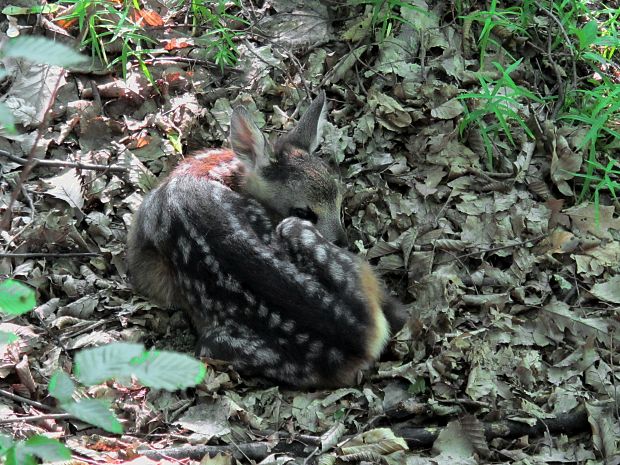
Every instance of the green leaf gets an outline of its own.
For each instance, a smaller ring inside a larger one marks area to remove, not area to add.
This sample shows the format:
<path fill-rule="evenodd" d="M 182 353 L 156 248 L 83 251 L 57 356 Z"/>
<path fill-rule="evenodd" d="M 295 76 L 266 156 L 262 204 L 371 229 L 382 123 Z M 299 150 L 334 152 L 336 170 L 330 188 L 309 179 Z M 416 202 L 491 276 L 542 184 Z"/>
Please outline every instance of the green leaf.
<path fill-rule="evenodd" d="M 0 331 L 0 348 L 3 348 L 2 347 L 18 340 L 18 336 L 15 334 L 10 332 Z"/>
<path fill-rule="evenodd" d="M 5 455 L 10 448 L 14 446 L 14 442 L 10 436 L 2 434 L 0 434 L 0 456 Z"/>
<path fill-rule="evenodd" d="M 37 465 L 36 461 L 32 455 L 28 455 L 25 457 L 18 460 L 17 455 L 17 445 L 7 450 L 4 463 L 6 465 Z"/>
<path fill-rule="evenodd" d="M 34 63 L 38 63 L 66 67 L 76 65 L 87 61 L 87 57 L 80 54 L 73 49 L 65 45 L 43 37 L 29 36 L 21 36 L 7 42 L 2 51 L 4 55 L 10 57 L 23 58 Z"/>
<path fill-rule="evenodd" d="M 60 9 L 60 5 L 54 4 L 50 5 L 41 5 L 43 6 L 35 5 L 30 7 L 8 6 L 4 8 L 1 12 L 5 15 L 15 16 L 18 15 L 41 14 L 48 14 L 56 12 Z"/>
<path fill-rule="evenodd" d="M 579 40 L 579 46 L 581 50 L 585 50 L 593 44 L 597 37 L 598 28 L 596 20 L 589 21 L 584 27 L 575 32 Z"/>
<path fill-rule="evenodd" d="M 605 65 L 609 62 L 605 58 L 598 53 L 588 51 L 588 52 L 583 53 L 583 58 L 590 61 L 597 62 L 602 65 Z"/>
<path fill-rule="evenodd" d="M 105 381 L 116 378 L 123 382 L 130 377 L 131 373 L 128 369 L 130 361 L 134 358 L 139 356 L 145 351 L 144 346 L 140 344 L 122 343 L 113 343 L 98 347 L 82 350 L 75 355 L 75 373 L 78 381 L 88 386 L 99 384 Z"/>
<path fill-rule="evenodd" d="M 36 463 L 32 457 L 35 456 L 46 462 L 52 462 L 63 461 L 71 459 L 71 451 L 57 440 L 40 435 L 36 435 L 23 442 L 18 443 L 15 448 L 15 457 L 20 465 L 24 463 Z"/>
<path fill-rule="evenodd" d="M 75 385 L 69 376 L 63 371 L 57 371 L 52 377 L 49 383 L 48 388 L 50 395 L 62 403 L 71 402 L 73 394 L 75 390 Z"/>
<path fill-rule="evenodd" d="M 12 113 L 8 107 L 4 104 L 0 102 L 0 128 L 4 128 L 10 131 L 15 131 L 15 119 Z M 0 79 L 2 78 L 0 75 Z"/>
<path fill-rule="evenodd" d="M 424 393 L 425 392 L 427 388 L 426 383 L 423 377 L 419 376 L 421 377 L 417 377 L 415 383 L 412 383 L 409 387 L 407 391 L 409 393 L 413 395 L 420 395 Z"/>
<path fill-rule="evenodd" d="M 94 385 L 113 378 L 123 381 L 136 377 L 143 385 L 160 389 L 175 390 L 194 386 L 202 381 L 206 373 L 206 369 L 203 363 L 187 355 L 164 351 L 146 351 L 141 344 L 114 343 L 107 345 L 81 351 L 76 355 L 75 362 L 76 366 L 75 371 L 79 381 L 87 385 Z"/>
<path fill-rule="evenodd" d="M 18 281 L 9 279 L 0 283 L 0 312 L 7 313 L 13 315 L 20 315 L 31 310 L 36 306 L 35 293 L 31 288 Z"/>
<path fill-rule="evenodd" d="M 120 434 L 123 432 L 123 427 L 110 409 L 110 403 L 100 399 L 93 399 L 85 398 L 74 402 L 64 403 L 60 405 L 66 412 L 71 414 L 83 421 L 101 428 L 111 433 Z"/>
<path fill-rule="evenodd" d="M 166 351 L 150 351 L 137 358 L 132 361 L 132 366 L 135 368 L 134 375 L 146 386 L 160 389 L 173 390 L 183 389 L 194 386 L 202 381 L 206 373 L 205 365 L 199 361 L 187 355 Z"/>
<path fill-rule="evenodd" d="M 612 36 L 603 36 L 601 37 L 597 37 L 593 44 L 597 46 L 606 47 L 619 47 L 620 45 L 620 38 Z"/>

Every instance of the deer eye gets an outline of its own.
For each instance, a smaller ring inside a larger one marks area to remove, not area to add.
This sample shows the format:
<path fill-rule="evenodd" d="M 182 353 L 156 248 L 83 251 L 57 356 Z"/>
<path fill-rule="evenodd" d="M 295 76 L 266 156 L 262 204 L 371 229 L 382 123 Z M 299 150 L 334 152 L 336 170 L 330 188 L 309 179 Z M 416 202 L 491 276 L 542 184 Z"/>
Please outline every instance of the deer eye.
<path fill-rule="evenodd" d="M 317 223 L 318 219 L 317 215 L 309 208 L 292 208 L 289 215 L 297 217 L 301 219 L 310 221 L 315 224 Z"/>

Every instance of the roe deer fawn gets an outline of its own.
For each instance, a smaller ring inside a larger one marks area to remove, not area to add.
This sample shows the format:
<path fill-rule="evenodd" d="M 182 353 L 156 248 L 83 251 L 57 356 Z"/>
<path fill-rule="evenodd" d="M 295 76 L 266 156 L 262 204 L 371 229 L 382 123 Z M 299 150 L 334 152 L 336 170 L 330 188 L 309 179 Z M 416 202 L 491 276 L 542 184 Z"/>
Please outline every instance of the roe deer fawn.
<path fill-rule="evenodd" d="M 200 355 L 229 362 L 242 374 L 269 378 L 299 387 L 337 386 L 353 383 L 358 370 L 366 367 L 381 354 L 391 330 L 404 322 L 399 307 L 387 297 L 381 284 L 365 261 L 332 243 L 347 240 L 340 219 L 341 191 L 327 164 L 312 153 L 320 140 L 326 96 L 321 91 L 294 129 L 270 146 L 243 106 L 233 111 L 230 127 L 231 149 L 203 151 L 183 161 L 163 183 L 147 195 L 135 218 L 128 242 L 128 265 L 134 288 L 161 306 L 183 308 L 189 316 L 199 338 L 197 351 Z"/>

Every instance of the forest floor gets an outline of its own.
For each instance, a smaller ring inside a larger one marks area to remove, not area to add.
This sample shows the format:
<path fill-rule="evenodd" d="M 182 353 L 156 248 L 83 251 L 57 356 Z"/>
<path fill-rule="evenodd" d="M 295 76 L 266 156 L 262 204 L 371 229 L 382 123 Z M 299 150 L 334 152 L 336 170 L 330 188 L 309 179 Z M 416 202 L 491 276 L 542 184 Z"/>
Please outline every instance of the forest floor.
<path fill-rule="evenodd" d="M 450 2 L 413 1 L 414 8 L 402 7 L 388 37 L 377 38 L 381 26 L 370 7 L 276 0 L 232 11 L 249 23 L 235 23 L 238 60 L 233 67 L 212 65 L 217 50 L 205 47 L 210 38 L 191 39 L 186 11 L 167 9 L 158 2 L 145 2 L 144 33 L 157 41 L 157 49 L 141 56 L 147 71 L 133 62 L 124 77 L 111 72 L 3 62 L 11 79 L 0 90 L 15 105 L 20 133 L 0 133 L 0 218 L 9 225 L 0 231 L 0 278 L 12 277 L 36 288 L 38 308 L 24 316 L 3 319 L 0 329 L 18 334 L 20 341 L 2 348 L 0 375 L 0 429 L 17 439 L 43 434 L 67 444 L 77 462 L 102 463 L 202 460 L 202 464 L 367 462 L 395 464 L 456 463 L 619 463 L 620 303 L 620 206 L 611 189 L 583 196 L 587 156 L 606 166 L 620 139 L 601 133 L 587 144 L 592 124 L 569 116 L 571 84 L 597 81 L 595 73 L 555 42 L 557 37 L 578 41 L 554 9 L 537 9 L 523 32 L 497 27 L 484 47 L 479 43 L 486 17 L 466 21 Z M 175 393 L 110 382 L 87 389 L 88 396 L 109 399 L 124 428 L 124 435 L 112 435 L 59 412 L 48 394 L 48 381 L 58 368 L 69 372 L 78 350 L 115 341 L 143 342 L 147 347 L 193 353 L 194 336 L 181 313 L 158 308 L 132 292 L 126 276 L 125 239 L 131 220 L 145 193 L 195 148 L 226 145 L 232 107 L 244 103 L 267 133 L 277 134 L 293 124 L 318 89 L 325 89 L 330 106 L 320 155 L 337 164 L 345 187 L 344 218 L 352 249 L 369 260 L 412 314 L 406 326 L 394 336 L 382 361 L 361 376 L 357 385 L 335 390 L 295 391 L 242 378 L 225 367 L 208 367 L 205 380 L 195 388 Z M 51 37 L 59 26 L 43 13 L 35 32 Z M 615 84 L 619 68 L 606 67 Z M 618 127 L 617 112 L 604 125 Z M 24 164 L 32 169 L 22 182 Z"/>

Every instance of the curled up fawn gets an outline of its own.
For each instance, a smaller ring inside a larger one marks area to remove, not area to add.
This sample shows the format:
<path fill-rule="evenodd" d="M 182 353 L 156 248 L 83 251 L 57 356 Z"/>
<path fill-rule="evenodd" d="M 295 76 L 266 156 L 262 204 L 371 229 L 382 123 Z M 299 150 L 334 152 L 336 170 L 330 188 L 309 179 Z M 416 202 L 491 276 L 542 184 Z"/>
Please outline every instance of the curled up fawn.
<path fill-rule="evenodd" d="M 161 306 L 181 308 L 188 314 L 199 338 L 197 351 L 200 355 L 229 362 L 242 374 L 269 378 L 299 387 L 338 386 L 354 383 L 358 370 L 368 367 L 382 353 L 391 332 L 400 329 L 404 319 L 400 307 L 387 296 L 382 285 L 365 261 L 335 244 L 347 242 L 340 218 L 342 190 L 325 162 L 313 154 L 320 138 L 325 109 L 325 94 L 321 92 L 292 131 L 279 138 L 272 147 L 243 107 L 235 108 L 230 125 L 230 149 L 205 150 L 182 162 L 162 184 L 148 194 L 136 215 L 128 241 L 128 265 L 134 288 Z"/>

